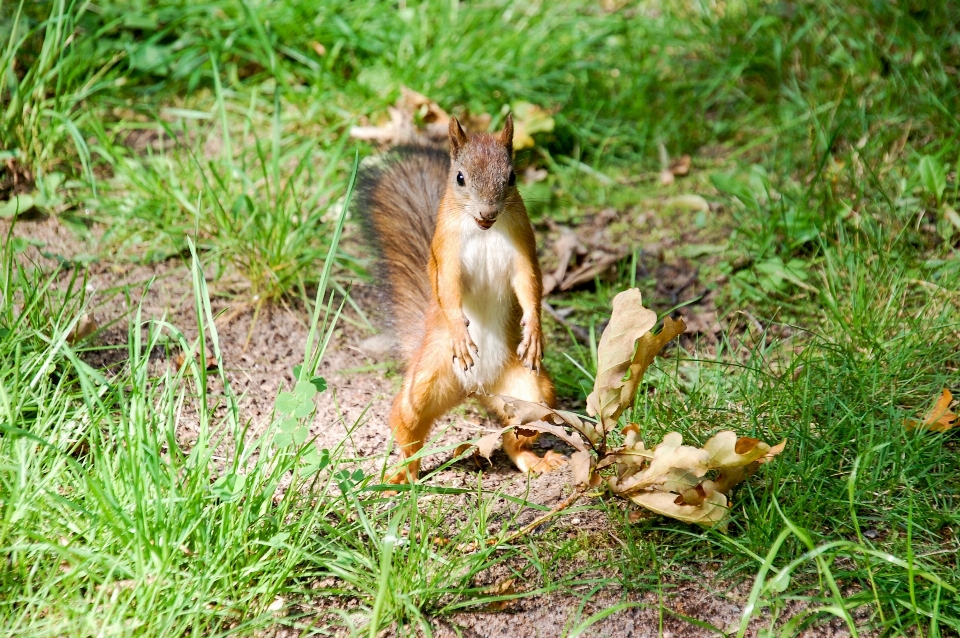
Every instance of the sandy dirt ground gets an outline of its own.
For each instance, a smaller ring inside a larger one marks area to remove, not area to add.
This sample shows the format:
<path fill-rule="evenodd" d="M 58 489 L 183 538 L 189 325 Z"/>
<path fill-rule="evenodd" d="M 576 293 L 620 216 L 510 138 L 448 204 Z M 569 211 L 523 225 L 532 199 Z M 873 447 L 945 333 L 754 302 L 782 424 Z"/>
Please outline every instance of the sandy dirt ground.
<path fill-rule="evenodd" d="M 463 612 L 435 619 L 435 635 L 442 637 L 560 637 L 594 614 L 623 603 L 632 603 L 588 628 L 582 635 L 620 638 L 709 636 L 717 633 L 680 618 L 685 616 L 725 631 L 738 627 L 751 582 L 732 585 L 713 582 L 692 565 L 689 572 L 663 575 L 662 601 L 652 594 L 635 594 L 615 584 L 594 592 L 588 588 L 518 599 L 495 612 Z M 354 312 L 347 309 L 347 321 L 341 321 L 318 373 L 326 378 L 330 389 L 318 396 L 318 409 L 310 432 L 322 449 L 344 444 L 348 456 L 372 459 L 365 462 L 367 472 L 380 472 L 389 440 L 386 418 L 401 375 L 382 339 L 376 339 Z M 250 419 L 254 435 L 268 426 L 277 390 L 293 383 L 292 367 L 302 361 L 308 320 L 306 311 L 294 303 L 261 310 L 251 331 L 253 308 L 237 308 L 229 277 L 209 282 L 215 312 L 223 311 L 232 319 L 217 325 L 227 377 L 240 400 L 244 419 Z M 89 265 L 87 286 L 101 330 L 96 344 L 111 347 L 126 343 L 131 310 L 140 302 L 144 318 L 165 318 L 193 339 L 197 332 L 190 272 L 183 260 L 171 260 L 150 266 L 99 259 Z M 500 451 L 482 473 L 483 488 L 518 495 L 551 508 L 569 495 L 572 482 L 569 468 L 531 480 L 530 486 Z M 15 234 L 44 242 L 43 252 L 68 259 L 91 251 L 89 242 L 51 216 L 17 222 Z M 471 405 L 442 419 L 435 428 L 435 446 L 451 445 L 476 437 L 483 429 L 495 426 L 478 407 Z M 653 260 L 661 297 L 679 299 L 699 293 L 696 273 L 682 260 Z M 574 513 L 562 516 L 550 524 L 563 533 L 615 537 L 615 530 L 606 513 L 586 499 Z M 477 464 L 465 459 L 429 478 L 432 484 L 454 487 L 477 487 Z M 702 303 L 699 310 L 687 310 L 687 317 L 704 338 L 712 337 L 719 328 L 714 310 Z M 367 284 L 356 283 L 351 291 L 360 306 L 376 317 L 376 296 Z M 106 349 L 90 356 L 91 363 L 102 366 L 121 364 L 124 349 Z M 807 636 L 847 636 L 839 622 L 814 629 Z M 451 459 L 450 451 L 426 457 L 423 467 L 426 474 Z M 197 432 L 189 422 L 184 422 L 177 439 L 188 448 Z M 155 366 L 175 365 L 173 352 L 155 352 Z M 541 449 L 565 449 L 557 439 L 541 437 Z M 52 266 L 56 261 L 35 251 L 28 256 L 42 265 Z M 518 518 L 520 525 L 534 519 L 537 512 L 529 509 Z M 768 623 L 759 617 L 751 623 L 751 636 Z M 276 636 L 297 636 L 295 630 L 277 628 Z M 504 575 L 491 572 L 483 577 L 493 584 Z M 646 250 L 654 255 L 669 238 Z M 550 255 L 545 255 L 545 271 L 551 270 Z M 502 508 L 517 507 L 502 499 Z M 660 612 L 661 604 L 673 613 Z"/>

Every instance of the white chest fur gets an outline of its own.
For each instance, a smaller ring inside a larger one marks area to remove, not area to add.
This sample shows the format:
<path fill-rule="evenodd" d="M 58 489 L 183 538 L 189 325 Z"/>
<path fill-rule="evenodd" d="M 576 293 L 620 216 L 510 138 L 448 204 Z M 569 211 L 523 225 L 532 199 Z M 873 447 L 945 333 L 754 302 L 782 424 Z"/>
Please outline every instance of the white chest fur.
<path fill-rule="evenodd" d="M 474 357 L 474 366 L 464 373 L 455 366 L 457 373 L 466 391 L 484 393 L 497 380 L 510 353 L 514 346 L 507 343 L 508 326 L 515 301 L 513 279 L 516 271 L 517 251 L 509 237 L 496 225 L 485 231 L 475 226 L 464 228 L 461 238 L 461 280 L 463 311 L 470 323 L 468 331 L 479 352 Z"/>

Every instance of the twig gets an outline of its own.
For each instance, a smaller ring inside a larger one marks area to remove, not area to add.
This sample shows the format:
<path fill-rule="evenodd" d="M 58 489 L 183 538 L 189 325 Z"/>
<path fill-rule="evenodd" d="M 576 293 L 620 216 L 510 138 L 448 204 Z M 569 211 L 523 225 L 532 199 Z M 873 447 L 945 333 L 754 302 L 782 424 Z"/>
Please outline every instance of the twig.
<path fill-rule="evenodd" d="M 508 544 L 520 537 L 527 535 L 537 527 L 558 514 L 572 505 L 584 495 L 587 487 L 579 486 L 575 490 L 569 497 L 560 503 L 551 510 L 537 518 L 532 522 L 501 540 L 498 544 Z"/>
<path fill-rule="evenodd" d="M 586 486 L 580 486 L 567 498 L 548 512 L 542 515 L 529 524 L 511 534 L 503 539 L 488 539 L 483 545 L 490 547 L 510 543 L 520 537 L 528 534 L 537 527 L 569 507 L 582 497 L 586 492 Z M 481 545 L 474 542 L 459 544 L 456 551 L 465 554 L 476 552 Z M 450 543 L 449 539 L 438 537 L 432 540 L 435 545 L 444 546 Z"/>

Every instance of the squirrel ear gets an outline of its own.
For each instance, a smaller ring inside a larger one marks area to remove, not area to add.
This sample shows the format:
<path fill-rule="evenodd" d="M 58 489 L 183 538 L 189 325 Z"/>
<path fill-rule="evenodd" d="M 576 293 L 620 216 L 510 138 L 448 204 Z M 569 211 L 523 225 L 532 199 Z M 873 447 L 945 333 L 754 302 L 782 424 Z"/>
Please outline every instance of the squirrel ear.
<path fill-rule="evenodd" d="M 499 140 L 507 149 L 511 154 L 513 149 L 512 146 L 513 142 L 514 128 L 512 113 L 508 113 L 505 119 L 503 128 L 499 134 Z"/>
<path fill-rule="evenodd" d="M 449 133 L 451 156 L 456 159 L 462 147 L 467 143 L 467 138 L 465 133 L 456 117 L 451 117 L 449 124 Z"/>

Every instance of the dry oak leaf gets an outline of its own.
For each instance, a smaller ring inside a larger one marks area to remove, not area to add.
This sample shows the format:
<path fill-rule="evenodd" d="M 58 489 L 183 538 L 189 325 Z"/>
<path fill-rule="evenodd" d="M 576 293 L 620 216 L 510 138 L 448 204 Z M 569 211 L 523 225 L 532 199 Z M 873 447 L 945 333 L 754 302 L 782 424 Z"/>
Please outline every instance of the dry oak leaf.
<path fill-rule="evenodd" d="M 83 313 L 78 320 L 75 326 L 67 336 L 67 343 L 74 345 L 90 336 L 99 329 L 99 325 L 95 317 L 92 313 Z"/>
<path fill-rule="evenodd" d="M 472 444 L 477 447 L 477 454 L 489 460 L 503 433 L 513 428 L 519 435 L 529 436 L 537 432 L 551 433 L 576 449 L 574 473 L 579 478 L 584 471 L 584 462 L 586 458 L 586 482 L 590 480 L 594 462 L 580 433 L 589 433 L 592 429 L 573 413 L 553 409 L 540 404 L 504 396 L 491 396 L 488 400 L 495 410 L 505 415 L 508 425 L 485 435 Z M 458 455 L 466 451 L 461 445 L 458 449 Z M 573 432 L 568 431 L 564 426 L 572 428 Z"/>
<path fill-rule="evenodd" d="M 939 397 L 935 400 L 933 405 L 930 410 L 926 413 L 922 422 L 918 422 L 913 420 L 906 420 L 905 425 L 907 429 L 913 429 L 928 430 L 938 432 L 945 432 L 953 428 L 958 426 L 957 419 L 957 414 L 950 410 L 950 405 L 953 399 L 951 392 L 945 386 Z"/>
<path fill-rule="evenodd" d="M 519 101 L 512 104 L 512 111 L 514 119 L 514 130 L 513 149 L 518 150 L 535 147 L 536 143 L 533 137 L 536 133 L 553 132 L 555 124 L 554 120 L 546 109 L 531 103 L 523 101 Z"/>
<path fill-rule="evenodd" d="M 633 502 L 656 513 L 689 523 L 712 526 L 723 520 L 728 510 L 726 497 L 718 491 L 707 494 L 699 505 L 677 504 L 677 495 L 669 492 L 655 491 L 649 491 L 628 496 Z"/>
<path fill-rule="evenodd" d="M 683 319 L 676 321 L 665 317 L 663 329 L 656 336 L 649 332 L 657 322 L 657 313 L 643 307 L 640 289 L 634 288 L 618 294 L 613 301 L 613 310 L 610 321 L 602 335 L 598 349 L 598 369 L 593 392 L 587 397 L 587 411 L 589 416 L 599 416 L 599 426 L 606 432 L 612 431 L 624 409 L 630 405 L 645 371 L 665 344 L 683 332 L 686 328 Z"/>
<path fill-rule="evenodd" d="M 350 134 L 352 138 L 377 142 L 384 145 L 392 145 L 425 141 L 439 143 L 446 142 L 450 115 L 435 102 L 418 92 L 403 86 L 401 90 L 401 95 L 392 107 L 388 107 L 389 121 L 379 126 L 355 126 L 351 128 Z M 486 131 L 491 121 L 491 116 L 487 114 L 473 115 L 466 111 L 461 118 L 461 122 L 468 131 L 475 132 Z"/>
<path fill-rule="evenodd" d="M 615 493 L 626 494 L 662 485 L 668 482 L 680 482 L 684 473 L 692 473 L 700 477 L 707 472 L 710 453 L 706 450 L 682 444 L 682 434 L 670 431 L 664 438 L 651 452 L 640 453 L 639 456 L 647 456 L 650 463 L 649 467 L 623 480 L 615 476 L 609 479 L 610 487 Z"/>
<path fill-rule="evenodd" d="M 638 441 L 636 427 L 631 425 L 626 428 L 625 446 L 616 453 L 619 475 L 608 478 L 608 483 L 612 491 L 650 510 L 682 521 L 709 526 L 715 525 L 723 519 L 727 509 L 726 493 L 735 485 L 754 472 L 760 464 L 767 463 L 784 449 L 786 441 L 772 447 L 752 437 L 738 437 L 733 431 L 723 431 L 713 437 L 701 448 L 682 445 L 682 435 L 675 432 L 669 433 L 651 452 L 644 449 L 642 442 Z M 621 458 L 632 456 L 648 466 L 640 472 L 637 467 L 621 463 Z M 720 472 L 715 480 L 703 480 L 710 469 Z M 598 466 L 610 465 L 605 458 Z"/>

